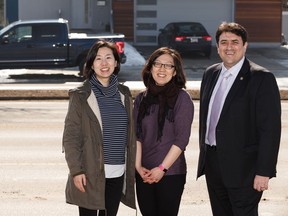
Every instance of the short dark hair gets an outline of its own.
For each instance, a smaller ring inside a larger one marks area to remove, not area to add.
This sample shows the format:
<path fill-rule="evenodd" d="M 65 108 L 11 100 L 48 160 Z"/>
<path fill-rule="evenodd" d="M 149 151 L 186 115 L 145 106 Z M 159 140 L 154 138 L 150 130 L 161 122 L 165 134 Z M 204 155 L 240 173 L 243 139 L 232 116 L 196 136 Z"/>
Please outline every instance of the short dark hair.
<path fill-rule="evenodd" d="M 229 22 L 224 22 L 220 24 L 216 32 L 216 40 L 217 44 L 219 44 L 219 40 L 220 36 L 223 32 L 229 32 L 241 37 L 243 42 L 243 45 L 247 42 L 248 38 L 248 34 L 245 28 L 241 25 L 237 23 L 232 22 L 228 23 Z"/>
<path fill-rule="evenodd" d="M 114 57 L 117 62 L 117 65 L 114 70 L 113 74 L 117 75 L 119 73 L 120 69 L 120 58 L 116 44 L 114 42 L 102 40 L 99 40 L 91 47 L 87 55 L 83 75 L 88 79 L 90 79 L 93 73 L 95 73 L 93 69 L 92 70 L 93 63 L 97 55 L 99 48 L 106 47 L 111 49 Z"/>
<path fill-rule="evenodd" d="M 184 71 L 183 62 L 181 56 L 178 51 L 175 50 L 167 47 L 162 47 L 157 49 L 150 55 L 142 71 L 142 79 L 144 83 L 145 86 L 147 87 L 149 84 L 150 79 L 153 79 L 151 73 L 151 69 L 153 65 L 153 64 L 158 57 L 165 54 L 169 54 L 173 59 L 176 73 L 176 75 L 172 78 L 177 87 L 181 88 L 185 88 L 186 80 L 185 74 Z"/>

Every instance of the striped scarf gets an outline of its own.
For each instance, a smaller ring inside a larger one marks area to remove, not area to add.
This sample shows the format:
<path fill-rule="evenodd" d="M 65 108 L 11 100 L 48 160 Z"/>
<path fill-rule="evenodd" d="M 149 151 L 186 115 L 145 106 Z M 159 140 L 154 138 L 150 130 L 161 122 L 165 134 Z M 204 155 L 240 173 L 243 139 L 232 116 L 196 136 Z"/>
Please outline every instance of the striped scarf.
<path fill-rule="evenodd" d="M 103 132 L 103 140 L 104 162 L 106 164 L 117 165 L 125 163 L 125 149 L 127 141 L 127 137 L 128 117 L 126 110 L 121 100 L 119 91 L 118 90 L 118 80 L 116 75 L 112 74 L 110 80 L 109 86 L 105 87 L 99 82 L 94 73 L 90 80 L 91 85 L 92 89 L 97 99 L 101 115 Z"/>

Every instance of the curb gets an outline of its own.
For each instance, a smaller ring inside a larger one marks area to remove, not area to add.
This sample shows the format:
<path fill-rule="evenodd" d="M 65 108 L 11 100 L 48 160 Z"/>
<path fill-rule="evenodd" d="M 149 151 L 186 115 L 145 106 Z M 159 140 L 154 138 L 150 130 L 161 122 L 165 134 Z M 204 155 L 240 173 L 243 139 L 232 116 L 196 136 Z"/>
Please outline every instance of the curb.
<path fill-rule="evenodd" d="M 63 99 L 69 99 L 68 93 L 69 89 L 75 88 L 81 83 L 70 83 L 70 84 L 58 86 L 56 85 L 50 85 L 44 84 L 40 85 L 34 84 L 30 84 L 16 85 L 12 84 L 0 86 L 0 100 L 45 100 L 58 99 L 56 100 Z M 187 82 L 187 86 L 186 91 L 190 94 L 191 98 L 195 100 L 199 100 L 200 96 L 199 91 L 200 93 L 200 81 L 195 81 L 191 82 Z M 127 82 L 122 83 L 129 87 L 133 98 L 134 98 L 142 91 L 146 89 L 142 81 L 136 81 L 134 82 L 131 81 Z M 288 100 L 288 88 L 283 87 L 279 87 L 280 94 L 281 100 Z"/>

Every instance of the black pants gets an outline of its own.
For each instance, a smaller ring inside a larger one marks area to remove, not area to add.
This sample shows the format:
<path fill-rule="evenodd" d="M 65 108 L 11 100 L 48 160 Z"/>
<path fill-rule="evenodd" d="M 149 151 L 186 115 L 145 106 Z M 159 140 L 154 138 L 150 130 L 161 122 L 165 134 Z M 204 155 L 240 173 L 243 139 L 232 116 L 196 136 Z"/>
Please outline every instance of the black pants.
<path fill-rule="evenodd" d="M 124 175 L 123 176 L 116 178 L 112 178 L 106 179 L 105 192 L 105 206 L 107 213 L 107 215 L 105 215 L 105 210 L 92 210 L 80 207 L 79 208 L 79 216 L 116 216 L 118 211 L 119 206 L 123 187 Z"/>
<path fill-rule="evenodd" d="M 258 205 L 262 196 L 262 192 L 255 191 L 252 185 L 247 187 L 235 188 L 227 188 L 223 183 L 221 176 L 217 154 L 217 150 L 208 148 L 207 151 L 205 169 L 205 173 L 208 191 L 213 214 L 213 216 L 258 216 Z"/>
<path fill-rule="evenodd" d="M 138 173 L 136 175 L 136 190 L 138 203 L 142 216 L 177 216 L 178 214 L 181 198 L 184 188 L 186 181 L 186 174 L 181 175 L 177 175 L 165 176 L 162 178 L 160 182 L 152 184 L 144 183 L 142 179 Z"/>

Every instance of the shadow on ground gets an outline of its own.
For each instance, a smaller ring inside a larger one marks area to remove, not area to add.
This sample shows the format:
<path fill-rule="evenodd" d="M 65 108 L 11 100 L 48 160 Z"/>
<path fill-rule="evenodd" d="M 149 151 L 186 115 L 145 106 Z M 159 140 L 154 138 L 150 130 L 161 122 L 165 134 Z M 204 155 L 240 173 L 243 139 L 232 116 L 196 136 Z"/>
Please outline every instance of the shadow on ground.
<path fill-rule="evenodd" d="M 8 80 L 13 80 L 13 83 L 27 83 L 28 79 L 29 81 L 29 83 L 56 83 L 75 82 L 80 82 L 84 80 L 84 78 L 80 76 L 76 75 L 66 74 L 61 73 L 57 74 L 13 74 L 9 75 Z"/>

